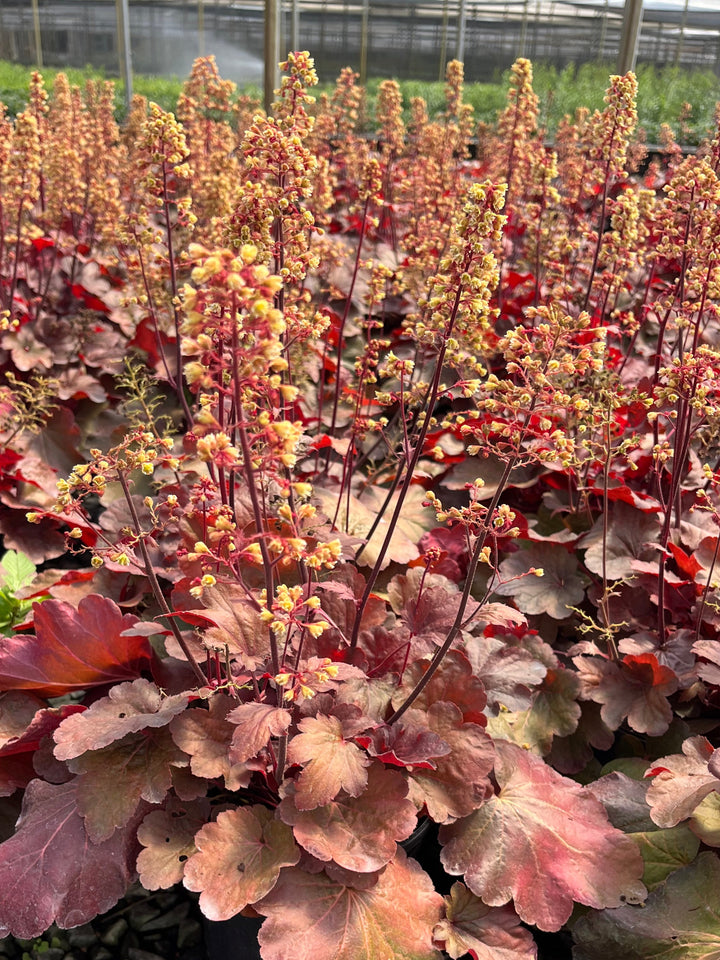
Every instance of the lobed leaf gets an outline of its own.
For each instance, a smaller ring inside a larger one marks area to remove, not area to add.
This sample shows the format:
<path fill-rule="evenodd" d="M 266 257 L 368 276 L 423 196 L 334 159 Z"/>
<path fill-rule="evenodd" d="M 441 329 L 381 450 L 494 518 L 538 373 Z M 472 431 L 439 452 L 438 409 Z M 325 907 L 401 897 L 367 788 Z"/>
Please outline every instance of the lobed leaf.
<path fill-rule="evenodd" d="M 558 930 L 569 918 L 574 900 L 596 908 L 619 905 L 626 899 L 642 899 L 646 891 L 639 879 L 643 871 L 643 862 L 635 842 L 610 825 L 602 804 L 580 786 L 558 774 L 537 757 L 508 742 L 498 741 L 495 745 L 498 756 L 494 769 L 500 791 L 467 818 L 441 830 L 442 860 L 449 874 L 465 874 L 466 885 L 489 906 L 501 906 L 513 898 L 520 918 L 545 930 Z"/>
<path fill-rule="evenodd" d="M 288 761 L 304 766 L 298 778 L 295 802 L 298 809 L 307 810 L 325 805 L 335 798 L 341 789 L 351 796 L 358 796 L 366 787 L 368 775 L 367 768 L 371 761 L 354 742 L 346 738 L 343 721 L 335 716 L 318 715 L 306 718 L 299 723 L 299 733 L 290 741 L 288 749 Z"/>
<path fill-rule="evenodd" d="M 283 867 L 295 865 L 299 860 L 300 852 L 294 841 L 291 828 L 274 818 L 273 812 L 264 807 L 256 806 L 240 807 L 220 812 L 215 822 L 205 824 L 194 838 L 197 851 L 185 864 L 184 884 L 189 890 L 200 893 L 200 906 L 205 916 L 212 920 L 228 919 L 266 895 L 272 890 Z"/>
<path fill-rule="evenodd" d="M 671 874 L 664 884 L 651 893 L 643 907 L 627 905 L 615 910 L 585 916 L 572 928 L 576 944 L 574 952 L 575 960 L 651 960 L 717 960 L 720 953 L 720 863 L 714 853 L 704 852 L 691 864 Z"/>
<path fill-rule="evenodd" d="M 285 734 L 292 720 L 291 712 L 269 704 L 250 702 L 236 707 L 227 714 L 227 721 L 235 725 L 231 743 L 231 757 L 234 762 L 246 761 L 255 756 L 266 747 L 271 739 Z"/>
<path fill-rule="evenodd" d="M 182 881 L 186 860 L 196 852 L 195 835 L 208 819 L 211 804 L 206 800 L 184 803 L 171 798 L 165 809 L 152 811 L 145 816 L 137 831 L 137 837 L 143 848 L 137 859 L 137 867 L 140 881 L 146 890 L 167 889 Z"/>
<path fill-rule="evenodd" d="M 481 804 L 491 789 L 488 775 L 492 769 L 495 756 L 493 742 L 480 725 L 465 722 L 459 708 L 453 702 L 437 701 L 426 710 L 410 708 L 404 716 L 405 720 L 416 725 L 426 724 L 429 731 L 435 734 L 451 748 L 449 754 L 435 758 L 433 770 L 421 765 L 409 772 L 411 797 L 419 807 L 425 805 L 430 817 L 439 823 L 469 814 Z"/>
<path fill-rule="evenodd" d="M 67 762 L 72 772 L 77 774 L 77 803 L 79 811 L 85 819 L 86 829 L 91 840 L 96 843 L 108 839 L 118 827 L 124 826 L 134 815 L 142 799 L 152 803 L 161 803 L 172 785 L 172 767 L 187 764 L 187 756 L 175 745 L 168 730 L 163 728 L 149 735 L 131 734 L 103 749 L 91 751 Z"/>
<path fill-rule="evenodd" d="M 194 776 L 207 779 L 224 778 L 228 789 L 235 790 L 248 785 L 251 773 L 246 764 L 234 760 L 230 755 L 235 728 L 228 720 L 227 715 L 236 701 L 225 695 L 216 693 L 210 700 L 208 710 L 199 707 L 182 712 L 172 720 L 170 727 L 173 739 L 180 749 L 190 756 L 190 768 Z"/>
<path fill-rule="evenodd" d="M 374 885 L 364 890 L 342 885 L 322 873 L 312 875 L 297 868 L 284 871 L 272 892 L 254 907 L 267 917 L 260 930 L 259 941 L 264 960 L 397 960 L 440 960 L 440 952 L 432 945 L 431 934 L 441 915 L 442 899 L 434 890 L 430 879 L 415 861 L 408 859 L 400 849 L 396 859 L 387 865 Z"/>
<path fill-rule="evenodd" d="M 294 802 L 295 786 L 289 783 L 285 796 L 278 808 L 279 817 L 292 827 L 296 841 L 318 860 L 334 862 L 347 870 L 369 873 L 383 868 L 395 855 L 398 841 L 407 839 L 416 827 L 417 817 L 415 806 L 407 797 L 408 789 L 406 781 L 400 773 L 375 765 L 368 769 L 368 785 L 358 798 L 341 795 L 326 805 L 309 810 L 298 810 Z"/>
<path fill-rule="evenodd" d="M 651 807 L 651 819 L 661 827 L 672 827 L 691 816 L 702 800 L 713 792 L 720 792 L 720 780 L 709 767 L 709 762 L 720 755 L 704 736 L 690 737 L 682 746 L 682 755 L 675 754 L 658 759 L 645 775 L 654 777 L 647 791 L 647 800 Z"/>
<path fill-rule="evenodd" d="M 501 582 L 493 585 L 493 593 L 512 597 L 521 611 L 526 614 L 539 614 L 546 613 L 555 619 L 562 620 L 571 615 L 570 607 L 576 606 L 583 601 L 585 590 L 584 579 L 579 572 L 577 557 L 567 551 L 563 546 L 545 542 L 531 542 L 527 548 L 510 555 L 503 560 L 498 569 Z M 532 573 L 532 569 L 545 571 L 539 577 Z"/>
<path fill-rule="evenodd" d="M 0 845 L 0 937 L 10 934 L 23 939 L 38 937 L 54 922 L 64 929 L 77 926 L 108 910 L 124 895 L 134 873 L 136 823 L 131 821 L 124 830 L 117 830 L 110 838 L 94 844 L 89 837 L 77 806 L 77 780 L 57 785 L 35 780 L 28 785 L 15 835 Z"/>
<path fill-rule="evenodd" d="M 635 731 L 659 737 L 667 730 L 672 718 L 672 710 L 667 699 L 678 687 L 677 677 L 671 669 L 659 663 L 657 657 L 651 653 L 628 655 L 618 662 L 588 657 L 576 657 L 572 660 L 578 670 L 582 686 L 581 696 L 601 704 L 601 718 L 612 730 L 617 729 L 625 718 Z"/>
<path fill-rule="evenodd" d="M 97 701 L 81 714 L 76 714 L 63 721 L 55 732 L 55 757 L 60 760 L 67 760 L 78 757 L 87 752 L 101 749 L 131 733 L 139 732 L 145 729 L 165 726 L 179 713 L 185 709 L 189 698 L 183 694 L 164 697 L 156 685 L 144 679 L 138 679 L 131 683 L 122 683 L 112 688 L 107 696 Z"/>
<path fill-rule="evenodd" d="M 132 628 L 139 618 L 129 614 L 124 615 L 113 601 L 92 593 L 80 601 L 77 608 L 58 600 L 50 600 L 34 605 L 35 636 L 0 637 L 0 684 L 3 688 L 32 690 L 42 697 L 60 696 L 69 692 L 136 678 L 149 664 L 151 654 L 147 637 L 132 634 Z"/>
<path fill-rule="evenodd" d="M 433 939 L 442 945 L 445 952 L 455 960 L 469 953 L 473 960 L 534 960 L 537 954 L 536 946 L 530 932 L 521 926 L 520 919 L 511 907 L 490 907 L 485 904 L 461 883 L 456 881 L 445 900 L 446 918 L 436 925 L 433 932 Z"/>

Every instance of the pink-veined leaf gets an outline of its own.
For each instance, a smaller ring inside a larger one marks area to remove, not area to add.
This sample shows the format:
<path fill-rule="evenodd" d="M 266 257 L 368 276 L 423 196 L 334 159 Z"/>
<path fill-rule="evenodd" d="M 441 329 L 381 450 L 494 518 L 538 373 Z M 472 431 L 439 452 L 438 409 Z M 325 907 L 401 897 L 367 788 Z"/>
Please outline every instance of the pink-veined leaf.
<path fill-rule="evenodd" d="M 380 875 L 376 883 L 367 889 L 348 887 L 332 880 L 325 873 L 309 874 L 297 868 L 283 871 L 273 891 L 255 907 L 267 917 L 260 930 L 259 939 L 263 960 L 391 960 L 440 960 L 440 953 L 431 943 L 432 930 L 441 917 L 442 899 L 435 891 L 429 878 L 415 861 L 409 859 L 399 849 L 397 856 Z"/>
<path fill-rule="evenodd" d="M 200 907 L 205 916 L 212 920 L 222 920 L 230 918 L 269 893 L 275 884 L 282 868 L 296 864 L 301 853 L 294 840 L 291 828 L 275 818 L 273 812 L 264 807 L 256 806 L 240 807 L 219 813 L 216 821 L 204 825 L 194 838 L 197 851 L 185 864 L 184 883 L 189 890 L 200 893 Z"/>
<path fill-rule="evenodd" d="M 373 764 L 368 771 L 368 785 L 358 798 L 341 795 L 326 805 L 310 810 L 298 810 L 294 802 L 295 786 L 290 783 L 278 809 L 281 820 L 292 826 L 295 838 L 302 847 L 321 861 L 332 861 L 350 871 L 371 872 L 382 869 L 394 856 L 397 848 L 396 843 L 410 836 L 417 824 L 417 813 L 414 805 L 407 797 L 408 789 L 406 781 L 400 773 Z"/>
<path fill-rule="evenodd" d="M 720 954 L 720 862 L 713 852 L 703 852 L 689 865 L 672 873 L 664 883 L 652 892 L 642 907 L 630 905 L 582 917 L 572 929 L 576 943 L 573 953 L 575 960 L 702 960 L 718 960 Z"/>
<path fill-rule="evenodd" d="M 137 859 L 137 868 L 142 886 L 148 890 L 167 889 L 182 881 L 186 861 L 196 852 L 195 835 L 208 820 L 211 804 L 205 799 L 187 803 L 171 798 L 164 810 L 154 810 L 147 814 L 137 830 L 137 837 L 143 848 Z"/>
<path fill-rule="evenodd" d="M 610 825 L 602 804 L 578 784 L 557 774 L 541 759 L 510 743 L 498 740 L 495 773 L 500 791 L 465 819 L 441 829 L 442 861 L 450 874 L 465 874 L 465 884 L 489 906 L 501 906 L 513 899 L 520 918 L 545 930 L 558 930 L 570 917 L 574 900 L 597 909 L 618 906 L 625 900 L 641 900 L 647 892 L 640 881 L 644 863 L 635 842 Z"/>
<path fill-rule="evenodd" d="M 442 944 L 444 951 L 455 960 L 469 953 L 473 960 L 534 960 L 538 952 L 531 933 L 521 926 L 521 920 L 511 906 L 490 907 L 485 904 L 461 883 L 456 881 L 445 900 L 446 918 L 436 925 L 433 935 L 435 941 Z"/>
<path fill-rule="evenodd" d="M 121 683 L 111 689 L 108 696 L 96 701 L 84 713 L 72 715 L 62 722 L 55 732 L 55 757 L 60 760 L 72 759 L 87 752 L 101 749 L 131 733 L 135 733 L 147 728 L 155 728 L 167 725 L 188 704 L 188 696 L 183 694 L 164 697 L 156 685 L 144 679 L 138 679 L 131 683 Z"/>
<path fill-rule="evenodd" d="M 300 733 L 291 739 L 288 748 L 288 761 L 304 766 L 298 778 L 295 802 L 298 809 L 307 810 L 327 804 L 343 789 L 351 796 L 357 796 L 364 790 L 367 783 L 367 768 L 371 761 L 356 744 L 346 737 L 359 732 L 351 725 L 351 732 L 345 730 L 343 722 L 339 717 L 321 715 L 303 719 L 299 725 Z"/>
<path fill-rule="evenodd" d="M 36 636 L 19 635 L 9 638 L 0 637 L 0 686 L 5 689 L 27 689 L 45 697 L 59 696 L 73 691 L 135 678 L 150 664 L 150 648 L 146 637 L 131 634 L 131 628 L 138 620 L 135 616 L 123 613 L 112 600 L 93 594 L 82 599 L 77 608 L 58 600 L 48 600 L 33 607 Z"/>
<path fill-rule="evenodd" d="M 39 936 L 54 922 L 64 929 L 77 926 L 108 910 L 123 896 L 133 877 L 136 848 L 134 821 L 124 830 L 118 830 L 109 839 L 97 844 L 90 841 L 76 803 L 76 780 L 57 785 L 35 780 L 27 787 L 16 834 L 0 846 L 0 937 L 9 934 L 26 939 Z"/>
<path fill-rule="evenodd" d="M 696 736 L 685 740 L 682 745 L 682 755 L 676 754 L 657 759 L 645 775 L 653 778 L 647 791 L 647 801 L 651 808 L 651 819 L 661 827 L 672 827 L 691 816 L 702 800 L 712 792 L 720 792 L 720 781 L 717 766 L 720 750 L 715 750 L 704 736 Z M 713 761 L 713 769 L 708 765 Z"/>

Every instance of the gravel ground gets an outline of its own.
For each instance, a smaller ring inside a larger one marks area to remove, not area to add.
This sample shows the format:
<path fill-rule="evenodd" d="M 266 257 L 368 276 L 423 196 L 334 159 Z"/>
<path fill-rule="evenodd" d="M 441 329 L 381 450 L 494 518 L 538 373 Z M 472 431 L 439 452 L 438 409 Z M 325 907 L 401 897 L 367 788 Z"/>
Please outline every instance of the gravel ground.
<path fill-rule="evenodd" d="M 0 957 L 15 960 L 206 960 L 202 923 L 196 901 L 182 886 L 150 894 L 137 886 L 113 909 L 89 923 L 70 930 L 63 930 L 53 927 L 41 937 L 34 940 L 18 940 L 11 938 L 0 939 Z"/>

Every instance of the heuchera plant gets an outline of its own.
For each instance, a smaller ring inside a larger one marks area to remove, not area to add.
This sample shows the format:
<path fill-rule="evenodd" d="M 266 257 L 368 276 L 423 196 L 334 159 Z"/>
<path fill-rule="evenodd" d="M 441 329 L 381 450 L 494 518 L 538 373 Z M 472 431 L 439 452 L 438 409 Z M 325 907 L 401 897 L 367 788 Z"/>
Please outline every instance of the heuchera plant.
<path fill-rule="evenodd" d="M 720 949 L 716 912 L 697 911 L 720 878 L 720 762 L 714 740 L 720 685 L 718 634 L 720 190 L 720 140 L 685 158 L 667 129 L 662 155 L 640 176 L 633 75 L 611 78 L 604 111 L 567 118 L 548 148 L 526 59 L 514 65 L 506 109 L 469 159 L 473 111 L 462 101 L 462 65 L 449 64 L 445 113 L 431 120 L 419 97 L 405 116 L 396 84 L 381 84 L 374 140 L 357 132 L 364 97 L 349 69 L 311 115 L 312 59 L 290 54 L 271 117 L 236 98 L 209 58 L 197 61 L 174 116 L 137 98 L 122 133 L 113 122 L 109 86 L 72 89 L 60 75 L 50 98 L 36 75 L 27 111 L 0 121 L 1 527 L 6 552 L 0 572 L 0 792 L 6 799 L 0 848 L 0 935 L 37 936 L 53 923 L 71 928 L 112 907 L 136 877 L 150 892 L 183 882 L 213 921 L 252 911 L 264 918 L 258 939 L 265 960 L 426 960 L 443 955 L 526 960 L 537 953 L 532 932 L 572 927 L 577 957 L 704 957 L 707 942 Z M 437 825 L 442 872 L 407 855 L 401 844 L 425 824 Z"/>

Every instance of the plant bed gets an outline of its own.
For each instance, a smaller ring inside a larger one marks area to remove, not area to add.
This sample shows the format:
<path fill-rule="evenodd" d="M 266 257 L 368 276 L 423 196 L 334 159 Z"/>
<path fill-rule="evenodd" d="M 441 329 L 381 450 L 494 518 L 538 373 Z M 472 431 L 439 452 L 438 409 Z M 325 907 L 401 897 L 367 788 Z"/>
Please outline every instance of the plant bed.
<path fill-rule="evenodd" d="M 311 58 L 290 54 L 271 117 L 252 113 L 208 59 L 197 62 L 173 115 L 138 98 L 122 131 L 113 123 L 113 87 L 90 83 L 83 92 L 58 77 L 51 97 L 35 74 L 27 112 L 0 121 L 0 431 L 1 564 L 0 579 L 0 934 L 33 941 L 53 926 L 70 932 L 112 911 L 137 879 L 153 900 L 183 883 L 211 923 L 257 912 L 262 960 L 422 960 L 467 954 L 525 960 L 573 945 L 574 960 L 686 957 L 719 940 L 713 891 L 718 890 L 718 577 L 720 509 L 720 140 L 684 158 L 667 128 L 661 158 L 640 177 L 633 75 L 611 78 L 603 110 L 565 118 L 552 150 L 545 143 L 529 61 L 518 60 L 497 129 L 480 128 L 478 157 L 467 159 L 475 125 L 458 63 L 449 64 L 445 109 L 432 120 L 416 98 L 406 127 L 399 87 L 389 80 L 379 87 L 374 144 L 358 133 L 362 96 L 348 69 L 310 117 Z M 414 858 L 402 846 L 428 820 L 434 841 Z"/>

